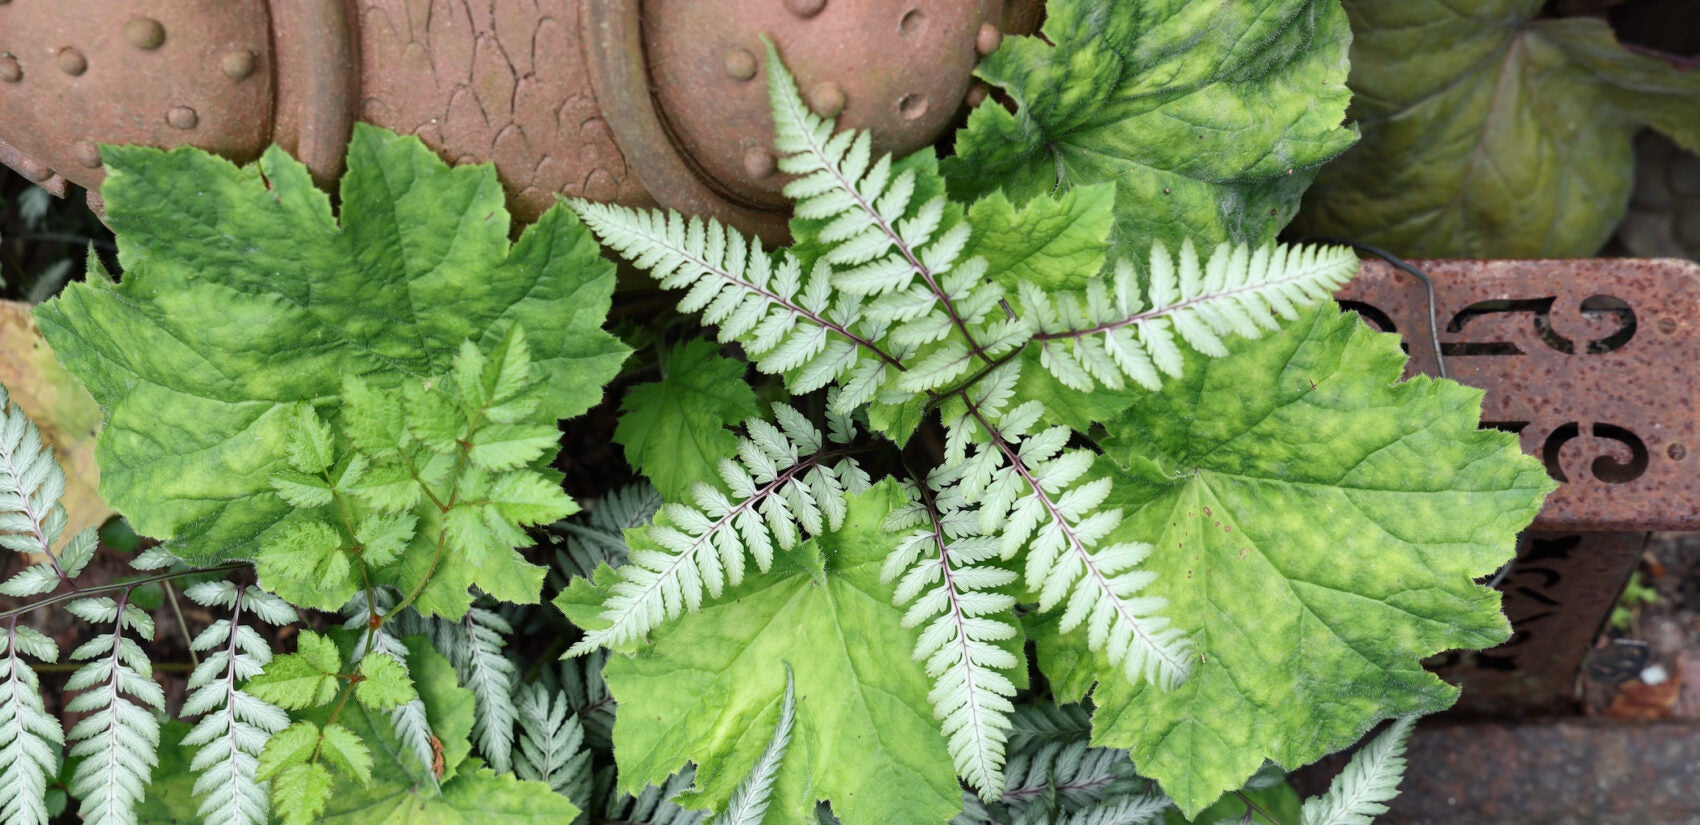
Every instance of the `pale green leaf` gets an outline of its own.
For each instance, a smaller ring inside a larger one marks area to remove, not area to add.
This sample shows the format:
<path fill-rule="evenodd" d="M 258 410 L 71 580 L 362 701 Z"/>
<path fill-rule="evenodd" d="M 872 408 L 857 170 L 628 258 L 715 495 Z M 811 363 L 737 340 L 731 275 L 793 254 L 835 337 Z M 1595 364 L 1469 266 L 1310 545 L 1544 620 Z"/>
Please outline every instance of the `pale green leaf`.
<path fill-rule="evenodd" d="M 269 738 L 259 759 L 255 775 L 256 781 L 267 781 L 285 769 L 308 761 L 316 751 L 320 737 L 319 725 L 309 721 L 297 721 Z"/>
<path fill-rule="evenodd" d="M 419 141 L 360 124 L 353 133 L 336 215 L 303 166 L 274 147 L 255 165 L 240 168 L 196 149 L 109 148 L 103 155 L 108 173 L 103 193 L 125 271 L 121 283 L 78 283 L 36 311 L 49 343 L 107 412 L 98 444 L 102 491 L 142 534 L 171 539 L 174 552 L 191 561 L 256 557 L 257 539 L 292 510 L 270 487 L 271 474 L 288 467 L 288 440 L 304 402 L 323 413 L 336 407 L 346 376 L 359 376 L 375 391 L 392 390 L 404 380 L 447 374 L 464 340 L 490 350 L 518 323 L 526 328 L 543 410 L 549 419 L 575 416 L 596 403 L 627 350 L 603 330 L 615 273 L 570 211 L 551 209 L 512 243 L 502 190 L 490 166 L 449 168 Z"/>
<path fill-rule="evenodd" d="M 1626 209 L 1634 177 L 1633 137 L 1650 125 L 1691 152 L 1700 152 L 1700 74 L 1623 48 L 1605 21 L 1580 17 L 1551 20 L 1542 0 L 1496 0 L 1458 4 L 1421 0 L 1345 0 L 1355 34 L 1351 52 L 1352 115 L 1363 126 L 1363 142 L 1322 171 L 1296 223 L 1297 229 L 1371 243 L 1408 257 L 1589 257 L 1607 241 Z"/>
<path fill-rule="evenodd" d="M 956 156 L 944 165 L 953 196 L 978 197 L 1000 188 L 1016 203 L 1094 183 L 1115 183 L 1115 236 L 1122 249 L 1140 258 L 1155 240 L 1177 249 L 1186 238 L 1207 247 L 1222 241 L 1265 243 L 1290 218 L 1318 166 L 1351 145 L 1356 133 L 1345 126 L 1347 51 L 1352 36 L 1337 0 L 1246 0 L 1230 3 L 1199 3 L 1176 0 L 1050 0 L 1042 38 L 1009 38 L 979 66 L 979 75 L 1004 88 L 1018 108 L 1014 113 L 995 103 L 978 107 L 957 137 Z"/>
<path fill-rule="evenodd" d="M 412 701 L 417 695 L 407 670 L 397 659 L 386 654 L 373 652 L 367 654 L 360 662 L 360 672 L 361 680 L 354 685 L 355 698 L 362 705 L 373 710 L 387 710 L 397 705 Z"/>
<path fill-rule="evenodd" d="M 299 709 L 319 706 L 330 702 L 336 696 L 341 668 L 341 654 L 333 641 L 312 631 L 302 631 L 296 653 L 279 656 L 267 663 L 263 672 L 248 682 L 245 691 L 257 698 L 286 709 Z"/>
<path fill-rule="evenodd" d="M 1282 333 L 1230 342 L 1231 357 L 1215 360 L 1189 353 L 1183 377 L 1136 401 L 1122 417 L 1107 423 L 1106 453 L 1124 466 L 1109 502 L 1126 514 L 1117 532 L 1155 545 L 1142 567 L 1158 574 L 1147 592 L 1169 600 L 1165 614 L 1190 635 L 1199 657 L 1189 679 L 1171 692 L 1130 684 L 1071 634 L 1058 637 L 1051 621 L 1034 623 L 1040 661 L 1061 701 L 1078 701 L 1096 680 L 1093 743 L 1129 749 L 1142 774 L 1157 779 L 1185 813 L 1195 813 L 1244 782 L 1266 758 L 1293 769 L 1347 746 L 1382 718 L 1447 708 L 1458 692 L 1422 668 L 1421 659 L 1449 649 L 1492 647 L 1510 634 L 1495 591 L 1475 583 L 1505 562 L 1552 485 L 1539 462 L 1519 452 L 1514 435 L 1478 428 L 1482 392 L 1425 377 L 1399 382 L 1403 361 L 1396 337 L 1372 332 L 1351 315 L 1326 306 L 1308 311 Z"/>
<path fill-rule="evenodd" d="M 346 776 L 361 784 L 366 784 L 371 780 L 373 763 L 371 752 L 365 743 L 349 729 L 340 724 L 332 723 L 326 725 L 320 732 L 321 743 L 320 756 Z"/>
<path fill-rule="evenodd" d="M 306 825 L 320 821 L 319 816 L 325 809 L 331 797 L 332 778 L 324 763 L 294 764 L 283 770 L 271 780 L 273 808 L 285 825 Z"/>
<path fill-rule="evenodd" d="M 816 800 L 827 799 L 845 823 L 944 822 L 961 807 L 960 790 L 928 699 L 930 682 L 923 667 L 909 658 L 917 635 L 902 627 L 903 609 L 893 605 L 891 589 L 880 584 L 880 567 L 895 537 L 879 529 L 888 511 L 904 499 L 899 487 L 889 481 L 852 500 L 844 528 L 805 544 L 776 561 L 771 573 L 752 575 L 724 597 L 651 632 L 652 643 L 639 657 L 611 656 L 604 674 L 621 710 L 614 735 L 622 791 L 635 793 L 648 784 L 661 784 L 689 760 L 701 764 L 691 805 L 722 808 L 767 746 L 781 709 L 787 663 L 793 668 L 798 701 L 795 727 L 765 823 L 814 823 Z M 826 566 L 814 575 L 790 563 L 791 556 L 810 548 Z"/>
<path fill-rule="evenodd" d="M 667 353 L 662 366 L 662 380 L 633 387 L 621 403 L 621 417 L 613 439 L 624 447 L 627 461 L 646 476 L 667 501 L 684 501 L 695 482 L 718 483 L 716 468 L 720 460 L 736 454 L 737 436 L 726 428 L 757 415 L 756 396 L 744 378 L 746 363 L 719 355 L 717 345 L 705 340 L 689 340 Z"/>
<path fill-rule="evenodd" d="M 1115 186 L 1107 184 L 1077 186 L 1056 199 L 1045 194 L 1033 198 L 1018 210 L 1002 190 L 996 190 L 970 206 L 967 214 L 974 229 L 974 241 L 970 253 L 987 259 L 989 276 L 1013 291 L 1023 280 L 1045 289 L 1077 289 L 1104 267 L 1114 218 Z"/>

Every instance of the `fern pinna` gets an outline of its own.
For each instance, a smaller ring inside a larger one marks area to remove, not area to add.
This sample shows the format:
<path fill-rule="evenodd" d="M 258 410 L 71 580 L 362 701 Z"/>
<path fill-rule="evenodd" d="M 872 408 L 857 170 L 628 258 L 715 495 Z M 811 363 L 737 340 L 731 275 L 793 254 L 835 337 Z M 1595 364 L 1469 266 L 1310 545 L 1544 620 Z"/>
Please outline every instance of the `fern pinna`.
<path fill-rule="evenodd" d="M 1347 249 L 1219 247 L 1204 261 L 1189 243 L 1173 254 L 1156 245 L 1148 262 L 1116 261 L 1112 273 L 1080 272 L 1063 288 L 1014 280 L 971 253 L 977 231 L 965 210 L 946 196 L 931 152 L 905 158 L 875 157 L 869 134 L 842 130 L 806 107 L 790 74 L 770 48 L 766 64 L 780 170 L 794 177 L 784 190 L 796 203 L 795 246 L 773 252 L 716 221 L 575 200 L 571 205 L 604 243 L 685 296 L 678 306 L 717 326 L 720 340 L 737 343 L 762 372 L 781 375 L 794 395 L 830 386 L 829 413 L 837 422 L 864 415 L 870 427 L 901 446 L 934 411 L 945 428 L 943 463 L 909 483 L 911 506 L 892 516 L 891 528 L 914 531 L 891 554 L 885 570 L 913 625 L 924 625 L 915 653 L 936 683 L 931 699 L 960 775 L 989 800 L 1001 797 L 1013 678 L 1022 661 L 1006 644 L 1018 636 L 1014 603 L 1032 599 L 1042 611 L 1060 610 L 1063 630 L 1079 630 L 1131 679 L 1170 688 L 1188 677 L 1190 640 L 1167 622 L 1161 598 L 1140 595 L 1154 575 L 1138 567 L 1152 548 L 1111 535 L 1121 519 L 1098 456 L 1021 383 L 1036 368 L 1069 389 L 1152 387 L 1182 371 L 1182 345 L 1204 355 L 1225 355 L 1224 336 L 1258 336 L 1302 306 L 1325 300 L 1357 267 Z M 846 481 L 821 465 L 840 447 L 823 453 L 793 410 L 780 406 L 778 427 L 752 419 L 745 445 L 721 473 L 729 492 L 700 484 L 695 505 L 669 504 L 613 587 L 600 620 L 571 653 L 637 643 L 655 626 L 714 597 L 741 575 L 747 551 L 763 570 L 798 534 L 834 529 L 831 506 L 852 485 L 802 484 L 798 476 Z"/>

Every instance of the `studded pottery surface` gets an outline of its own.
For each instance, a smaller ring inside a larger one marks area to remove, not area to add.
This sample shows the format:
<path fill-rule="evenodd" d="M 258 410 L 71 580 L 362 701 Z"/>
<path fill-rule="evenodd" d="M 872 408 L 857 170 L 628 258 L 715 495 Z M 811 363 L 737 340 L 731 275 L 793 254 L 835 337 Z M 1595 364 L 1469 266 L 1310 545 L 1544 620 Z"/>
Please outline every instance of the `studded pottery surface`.
<path fill-rule="evenodd" d="M 1427 663 L 1464 690 L 1458 710 L 1470 714 L 1535 714 L 1563 710 L 1574 701 L 1578 672 L 1615 600 L 1638 562 L 1649 530 L 1700 530 L 1700 469 L 1694 466 L 1700 435 L 1694 400 L 1700 392 L 1700 291 L 1700 266 L 1680 260 L 1579 260 L 1575 261 L 1413 261 L 1433 280 L 1439 341 L 1450 378 L 1485 390 L 1483 424 L 1518 433 L 1524 451 L 1541 458 L 1560 485 L 1519 546 L 1518 558 L 1499 586 L 1515 632 L 1509 642 L 1488 652 L 1447 654 Z M 1426 291 L 1416 278 L 1376 261 L 1339 294 L 1340 301 L 1378 328 L 1401 333 L 1412 358 L 1409 371 L 1437 374 Z"/>
<path fill-rule="evenodd" d="M 1549 497 L 1532 529 L 1566 531 L 1700 530 L 1700 417 L 1695 414 L 1700 380 L 1700 265 L 1678 260 L 1601 259 L 1537 261 L 1414 261 L 1434 282 L 1440 343 L 1450 378 L 1485 390 L 1483 424 L 1518 433 L 1524 451 L 1541 458 L 1561 487 Z M 1424 288 L 1417 279 L 1379 262 L 1366 263 L 1363 272 L 1338 295 L 1346 307 L 1358 310 L 1372 325 L 1403 334 L 1414 371 L 1436 375 Z"/>

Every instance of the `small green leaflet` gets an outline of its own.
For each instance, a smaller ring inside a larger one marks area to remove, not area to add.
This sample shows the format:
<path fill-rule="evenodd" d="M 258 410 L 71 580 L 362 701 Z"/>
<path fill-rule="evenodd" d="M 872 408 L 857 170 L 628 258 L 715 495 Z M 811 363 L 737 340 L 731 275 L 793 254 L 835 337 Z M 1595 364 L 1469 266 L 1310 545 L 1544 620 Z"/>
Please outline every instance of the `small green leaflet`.
<path fill-rule="evenodd" d="M 1039 194 L 1018 210 L 1002 190 L 996 190 L 969 206 L 968 217 L 975 230 L 971 253 L 987 259 L 989 275 L 1014 294 L 1023 280 L 1047 290 L 1078 289 L 1105 267 L 1114 217 L 1115 187 L 1109 183 L 1074 187 L 1058 198 Z"/>
<path fill-rule="evenodd" d="M 487 352 L 516 324 L 525 326 L 539 377 L 541 409 L 550 420 L 575 416 L 596 403 L 628 350 L 603 329 L 615 272 L 569 210 L 553 209 L 511 243 L 503 193 L 490 166 L 450 169 L 416 139 L 359 124 L 353 133 L 337 216 L 327 195 L 315 188 L 305 167 L 274 147 L 257 164 L 240 168 L 198 150 L 108 147 L 104 195 L 126 273 L 120 283 L 96 277 L 37 309 L 37 318 L 54 349 L 100 403 L 107 418 L 98 443 L 103 495 L 143 534 L 172 539 L 173 552 L 194 562 L 256 557 L 258 538 L 293 509 L 270 484 L 273 473 L 288 469 L 288 434 L 303 401 L 328 414 L 341 400 L 345 376 L 357 376 L 378 391 L 450 372 L 464 340 Z"/>
<path fill-rule="evenodd" d="M 1139 258 L 1159 239 L 1172 249 L 1188 238 L 1206 249 L 1221 241 L 1265 243 L 1290 219 L 1317 168 L 1352 144 L 1356 130 L 1342 125 L 1349 96 L 1345 86 L 1350 29 L 1337 0 L 1246 0 L 1230 3 L 1187 3 L 1152 0 L 1050 0 L 1042 38 L 1011 38 L 980 64 L 979 75 L 1004 89 L 1019 107 L 1015 114 L 998 105 L 979 106 L 957 138 L 956 156 L 943 165 L 954 197 L 971 200 L 1000 189 L 1018 205 L 1044 193 L 1064 193 L 1081 184 L 1115 182 L 1115 239 L 1125 252 Z"/>
<path fill-rule="evenodd" d="M 338 689 L 341 670 L 341 654 L 333 640 L 309 630 L 301 632 L 296 653 L 278 656 L 266 665 L 264 672 L 249 681 L 245 689 L 251 695 L 282 708 L 297 710 L 326 704 L 334 698 Z"/>
<path fill-rule="evenodd" d="M 960 790 L 928 698 L 930 682 L 921 664 L 910 660 L 917 632 L 902 628 L 903 609 L 892 604 L 892 588 L 880 584 L 880 567 L 896 537 L 879 530 L 885 515 L 903 500 L 901 490 L 889 480 L 852 499 L 844 527 L 779 556 L 770 574 L 753 574 L 722 598 L 653 631 L 653 642 L 639 656 L 612 655 L 603 674 L 620 707 L 614 734 L 621 790 L 631 793 L 664 781 L 690 760 L 700 765 L 691 806 L 721 809 L 766 748 L 780 715 L 788 662 L 794 670 L 797 705 L 795 727 L 765 822 L 815 825 L 816 800 L 828 800 L 845 825 L 946 821 L 961 808 Z"/>
<path fill-rule="evenodd" d="M 1200 657 L 1189 680 L 1170 693 L 1133 685 L 1088 651 L 1077 634 L 1058 636 L 1049 618 L 1031 624 L 1041 663 L 1061 701 L 1079 701 L 1096 680 L 1093 743 L 1129 749 L 1134 762 L 1190 816 L 1244 783 L 1266 757 L 1291 770 L 1347 746 L 1383 718 L 1448 708 L 1458 691 L 1422 669 L 1419 660 L 1444 650 L 1495 646 L 1510 634 L 1495 591 L 1475 583 L 1511 557 L 1517 536 L 1554 486 L 1538 461 L 1519 452 L 1514 435 L 1478 428 L 1481 391 L 1423 377 L 1399 382 L 1403 361 L 1395 336 L 1376 333 L 1330 305 L 1311 310 L 1279 334 L 1232 341 L 1230 358 L 1206 359 L 1189 352 L 1185 376 L 1136 401 L 1121 418 L 1107 423 L 1106 464 L 1120 463 L 1112 496 L 1128 517 L 1118 530 L 1156 545 L 1145 567 L 1159 573 L 1148 592 L 1169 599 L 1168 615 L 1189 632 Z"/>
<path fill-rule="evenodd" d="M 363 657 L 360 666 L 360 680 L 354 686 L 356 700 L 363 706 L 376 710 L 386 710 L 411 701 L 417 696 L 405 666 L 392 656 L 374 652 Z"/>
<path fill-rule="evenodd" d="M 1582 17 L 1551 19 L 1542 0 L 1494 0 L 1455 5 L 1394 0 L 1345 0 L 1355 34 L 1351 52 L 1352 115 L 1363 125 L 1364 141 L 1320 174 L 1295 225 L 1300 229 L 1373 243 L 1408 257 L 1589 257 L 1601 248 L 1623 216 L 1634 180 L 1632 138 L 1645 127 L 1654 128 L 1690 152 L 1700 152 L 1700 74 L 1623 48 L 1605 21 Z"/>
<path fill-rule="evenodd" d="M 720 460 L 736 454 L 737 438 L 728 428 L 758 414 L 755 393 L 744 379 L 746 363 L 719 355 L 717 344 L 695 338 L 670 350 L 662 361 L 662 380 L 633 387 L 621 403 L 621 417 L 613 439 L 624 447 L 628 462 L 644 474 L 667 501 L 683 501 L 696 481 L 719 484 L 716 468 Z"/>

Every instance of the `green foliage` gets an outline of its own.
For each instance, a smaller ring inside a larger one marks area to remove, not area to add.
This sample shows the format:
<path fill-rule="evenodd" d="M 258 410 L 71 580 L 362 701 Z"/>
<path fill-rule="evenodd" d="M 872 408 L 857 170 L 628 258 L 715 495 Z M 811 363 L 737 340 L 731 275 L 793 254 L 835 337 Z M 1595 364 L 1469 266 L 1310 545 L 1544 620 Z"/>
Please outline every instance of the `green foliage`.
<path fill-rule="evenodd" d="M 957 139 L 955 159 L 944 165 L 954 196 L 968 200 L 1001 192 L 1017 204 L 1096 183 L 1115 183 L 1115 241 L 1127 253 L 1142 258 L 1150 244 L 1267 243 L 1295 211 L 1318 166 L 1352 145 L 1356 130 L 1341 126 L 1349 96 L 1345 86 L 1351 30 L 1336 0 L 1254 0 L 1223 4 L 1131 0 L 1110 4 L 1086 0 L 1050 0 L 1041 37 L 1010 38 L 981 64 L 977 74 L 1003 89 L 1017 105 L 1014 114 L 997 104 L 978 107 Z M 1073 209 L 1043 209 L 1059 216 Z"/>
<path fill-rule="evenodd" d="M 737 786 L 763 753 L 782 710 L 787 664 L 794 672 L 799 705 L 788 758 L 780 766 L 766 823 L 813 823 L 816 799 L 830 799 L 834 810 L 848 822 L 941 822 L 957 809 L 959 792 L 946 749 L 933 724 L 926 671 L 908 656 L 916 637 L 880 579 L 880 568 L 892 538 L 879 524 L 905 497 L 894 483 L 885 482 L 850 500 L 844 527 L 803 544 L 766 573 L 754 573 L 702 610 L 655 629 L 643 657 L 611 657 L 606 672 L 609 686 L 621 703 L 613 738 L 621 769 L 620 790 L 635 794 L 647 783 L 663 783 L 689 759 L 700 765 L 686 807 L 724 808 Z"/>
<path fill-rule="evenodd" d="M 1625 213 L 1633 181 L 1632 137 L 1649 126 L 1691 152 L 1700 152 L 1700 75 L 1623 48 L 1604 21 L 1587 18 L 1550 19 L 1541 0 L 1496 0 L 1465 5 L 1397 0 L 1343 0 L 1355 33 L 1351 54 L 1352 115 L 1363 126 L 1363 142 L 1321 173 L 1297 222 L 1302 230 L 1343 236 L 1379 245 L 1407 257 L 1587 257 L 1599 250 Z"/>
<path fill-rule="evenodd" d="M 265 672 L 250 680 L 246 687 L 247 692 L 263 701 L 291 710 L 320 706 L 334 700 L 338 689 L 341 670 L 341 655 L 332 639 L 311 631 L 303 631 L 299 638 L 297 652 L 277 657 L 266 666 Z"/>
<path fill-rule="evenodd" d="M 273 148 L 254 166 L 239 168 L 198 150 L 111 147 L 103 151 L 109 176 L 103 190 L 125 270 L 121 283 L 91 278 L 36 310 L 44 333 L 69 369 L 81 378 L 107 414 L 98 444 L 103 494 L 142 533 L 172 540 L 177 554 L 193 561 L 257 557 L 304 515 L 271 484 L 273 476 L 291 470 L 289 446 L 308 404 L 328 420 L 356 382 L 389 399 L 403 395 L 422 437 L 454 417 L 446 400 L 478 396 L 488 389 L 441 387 L 449 373 L 469 374 L 462 344 L 492 355 L 515 327 L 525 327 L 535 371 L 529 412 L 480 430 L 483 464 L 505 467 L 535 447 L 505 427 L 574 416 L 595 403 L 626 350 L 602 331 L 614 274 L 569 212 L 553 209 L 511 243 L 502 191 L 489 167 L 449 169 L 417 140 L 360 125 L 353 137 L 336 217 L 302 165 Z M 359 442 L 359 449 L 396 450 L 400 441 Z M 360 421 L 360 434 L 373 437 L 385 419 Z M 323 553 L 310 541 L 299 552 Z"/>
<path fill-rule="evenodd" d="M 659 781 L 690 759 L 700 764 L 692 804 L 720 810 L 759 747 L 747 731 L 775 701 L 761 674 L 791 662 L 805 697 L 852 620 L 841 607 L 881 591 L 858 580 L 854 548 L 869 541 L 886 547 L 880 585 L 905 612 L 898 627 L 921 627 L 912 648 L 955 770 L 990 804 L 1006 796 L 1011 703 L 1024 676 L 1016 604 L 1027 601 L 1042 668 L 1060 699 L 1094 698 L 1094 742 L 1128 748 L 1184 815 L 1196 815 L 1271 760 L 1297 766 L 1345 745 L 1382 718 L 1445 707 L 1456 692 L 1420 670 L 1416 660 L 1441 649 L 1495 645 L 1507 632 L 1496 593 L 1473 582 L 1503 562 L 1551 484 L 1505 433 L 1477 432 L 1480 393 L 1423 379 L 1401 384 L 1396 348 L 1324 302 L 1357 264 L 1345 251 L 1221 245 L 1205 260 L 1183 236 L 1174 255 L 1156 232 L 1142 272 L 1129 258 L 1092 251 L 1108 231 L 1104 189 L 1080 189 L 1059 200 L 1039 192 L 965 208 L 948 200 L 930 157 L 874 158 L 866 135 L 842 132 L 808 110 L 771 49 L 766 70 L 787 194 L 797 200 L 796 247 L 771 254 L 716 222 L 575 201 L 588 227 L 696 309 L 797 394 L 828 386 L 827 412 L 836 423 L 864 410 L 871 428 L 902 446 L 935 411 L 943 428 L 942 463 L 911 476 L 879 522 L 886 535 L 784 506 L 782 477 L 836 454 L 791 408 L 775 407 L 780 427 L 751 419 L 737 460 L 722 463 L 723 488 L 696 487 L 696 507 L 668 503 L 654 525 L 632 532 L 630 562 L 574 581 L 556 604 L 587 633 L 568 654 L 615 648 L 608 672 L 613 692 L 646 722 L 614 728 L 624 787 Z M 839 748 L 779 772 L 776 809 L 783 821 L 808 821 L 819 798 L 850 823 L 941 817 L 957 804 L 904 747 L 876 755 L 844 750 Z M 1338 28 L 1337 9 L 1258 21 L 1292 58 L 1315 26 Z M 861 787 L 811 765 L 857 765 L 860 777 L 902 772 L 909 794 L 872 808 Z M 1084 822 L 1157 815 L 1170 801 L 1118 799 L 1067 814 Z M 797 747 L 812 755 L 829 723 L 807 704 L 799 712 Z M 899 665 L 888 661 L 837 675 L 835 692 L 852 697 L 870 672 L 896 679 Z M 836 718 L 837 730 L 904 731 L 897 717 Z M 1111 17 L 1065 5 L 1051 21 L 1110 25 Z M 862 615 L 860 657 L 889 641 Z M 1307 106 L 1240 89 L 1309 118 Z M 762 573 L 744 577 L 746 551 Z M 1135 247 L 1111 233 L 1111 251 Z M 1088 396 L 1090 416 L 1068 408 Z"/>
<path fill-rule="evenodd" d="M 1305 802 L 1302 812 L 1302 825 L 1369 825 L 1375 816 L 1387 811 L 1385 803 L 1394 797 L 1405 769 L 1404 750 L 1415 723 L 1415 717 L 1403 717 L 1394 722 L 1387 730 L 1353 756 L 1341 775 L 1337 777 L 1325 795 Z"/>
<path fill-rule="evenodd" d="M 673 501 L 685 498 L 697 482 L 715 483 L 719 461 L 736 455 L 737 439 L 726 428 L 758 414 L 754 390 L 743 380 L 746 364 L 720 355 L 712 342 L 691 339 L 670 350 L 662 361 L 662 380 L 632 388 L 622 402 L 620 420 L 613 439 L 624 447 L 628 462 L 643 473 L 663 496 Z"/>

